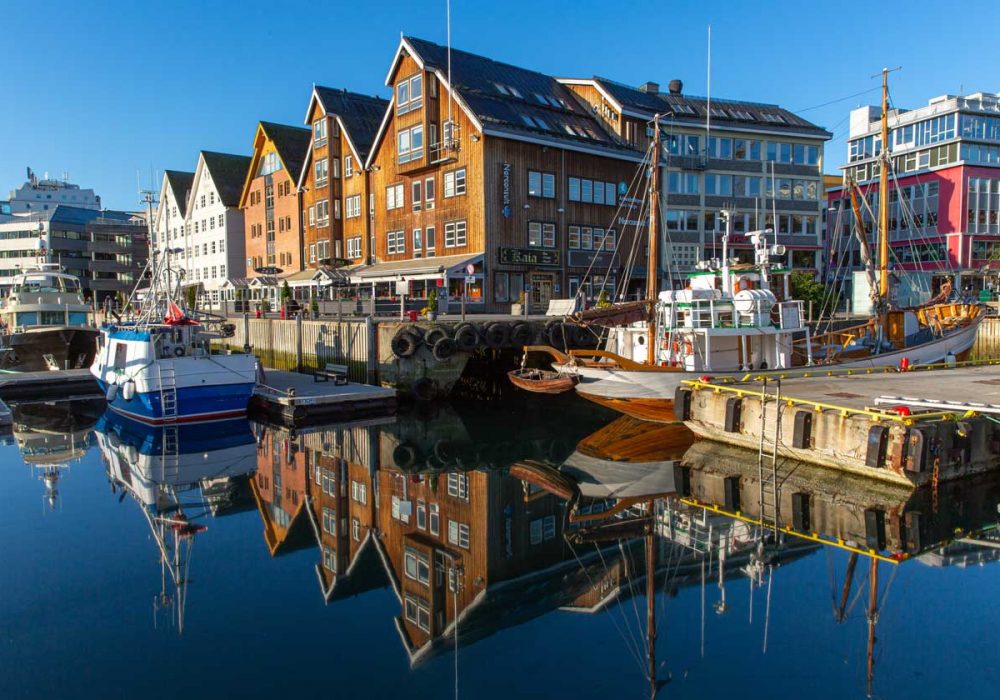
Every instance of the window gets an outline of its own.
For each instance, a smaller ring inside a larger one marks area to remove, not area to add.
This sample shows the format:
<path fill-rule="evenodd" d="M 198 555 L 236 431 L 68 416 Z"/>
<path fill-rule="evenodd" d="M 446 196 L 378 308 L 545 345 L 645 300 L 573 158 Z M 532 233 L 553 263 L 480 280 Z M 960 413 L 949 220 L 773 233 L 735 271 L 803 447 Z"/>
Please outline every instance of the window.
<path fill-rule="evenodd" d="M 323 567 L 332 572 L 337 574 L 337 567 L 336 552 L 324 545 L 323 550 Z"/>
<path fill-rule="evenodd" d="M 354 195 L 346 198 L 346 218 L 355 218 L 360 217 L 361 213 L 360 211 L 361 195 Z"/>
<path fill-rule="evenodd" d="M 327 142 L 327 123 L 325 117 L 314 122 L 313 127 L 314 147 L 321 146 Z"/>
<path fill-rule="evenodd" d="M 334 206 L 334 218 L 340 221 L 341 217 L 341 202 L 338 198 L 333 200 Z"/>
<path fill-rule="evenodd" d="M 616 205 L 616 188 L 615 183 L 571 177 L 568 180 L 568 197 L 569 201 L 609 205 Z"/>
<path fill-rule="evenodd" d="M 401 254 L 405 253 L 405 231 L 391 231 L 387 233 L 387 255 Z"/>
<path fill-rule="evenodd" d="M 411 183 L 411 205 L 413 211 L 418 211 L 421 209 L 422 197 L 422 184 L 420 180 L 416 180 Z"/>
<path fill-rule="evenodd" d="M 413 110 L 421 107 L 422 103 L 422 74 L 417 74 L 399 81 L 396 87 L 396 104 L 397 114 L 401 115 Z"/>
<path fill-rule="evenodd" d="M 444 242 L 446 248 L 460 247 L 467 245 L 467 221 L 447 222 L 444 227 Z"/>
<path fill-rule="evenodd" d="M 733 176 L 729 175 L 705 175 L 705 190 L 706 194 L 714 195 L 729 196 L 733 195 Z"/>
<path fill-rule="evenodd" d="M 470 530 L 468 524 L 458 522 L 453 520 L 448 520 L 448 543 L 456 545 L 464 549 L 470 549 Z"/>
<path fill-rule="evenodd" d="M 423 125 L 418 125 L 410 128 L 402 130 L 397 133 L 397 161 L 401 164 L 417 160 L 423 157 Z"/>
<path fill-rule="evenodd" d="M 432 504 L 429 504 L 429 532 L 433 535 L 438 535 L 440 531 L 440 517 L 438 504 Z"/>
<path fill-rule="evenodd" d="M 422 500 L 417 500 L 416 519 L 416 524 L 419 530 L 426 530 L 427 524 L 426 502 Z"/>
<path fill-rule="evenodd" d="M 424 181 L 424 195 L 425 209 L 430 210 L 434 208 L 435 192 L 435 180 L 432 176 Z"/>
<path fill-rule="evenodd" d="M 347 239 L 347 257 L 350 259 L 358 259 L 362 257 L 361 248 L 361 237 L 354 237 Z"/>
<path fill-rule="evenodd" d="M 367 505 L 367 485 L 361 482 L 352 480 L 351 483 L 351 495 L 352 499 L 362 505 Z"/>
<path fill-rule="evenodd" d="M 325 227 L 329 225 L 329 201 L 325 199 L 316 203 L 316 227 Z"/>
<path fill-rule="evenodd" d="M 353 541 L 360 541 L 361 537 L 361 524 L 359 518 L 352 518 L 351 525 L 351 533 Z"/>
<path fill-rule="evenodd" d="M 529 247 L 536 247 L 555 248 L 555 223 L 532 222 L 528 222 L 528 243 Z"/>
<path fill-rule="evenodd" d="M 316 262 L 316 244 L 310 244 L 309 249 L 309 260 L 312 264 Z"/>
<path fill-rule="evenodd" d="M 448 198 L 455 196 L 464 195 L 466 191 L 466 170 L 464 168 L 444 173 L 444 197 Z"/>
<path fill-rule="evenodd" d="M 322 531 L 335 537 L 337 534 L 336 514 L 335 510 L 325 507 L 322 508 Z"/>
<path fill-rule="evenodd" d="M 528 195 L 534 197 L 555 198 L 555 175 L 551 173 L 528 170 Z"/>
<path fill-rule="evenodd" d="M 386 209 L 391 210 L 403 207 L 404 205 L 404 193 L 402 184 L 394 184 L 396 185 L 391 185 L 386 188 Z"/>
<path fill-rule="evenodd" d="M 353 156 L 347 154 L 344 158 L 344 176 L 349 177 L 353 176 Z"/>
<path fill-rule="evenodd" d="M 325 157 L 314 162 L 314 169 L 315 187 L 321 187 L 326 186 L 328 182 L 328 161 Z"/>
<path fill-rule="evenodd" d="M 406 548 L 404 555 L 404 570 L 406 577 L 419 583 L 426 586 L 429 585 L 430 575 L 429 561 L 424 554 L 410 548 Z"/>
<path fill-rule="evenodd" d="M 416 625 L 422 630 L 429 633 L 430 631 L 430 612 L 426 602 L 410 594 L 406 594 L 404 598 L 404 615 L 406 620 Z"/>
<path fill-rule="evenodd" d="M 410 502 L 401 499 L 397 496 L 393 494 L 391 501 L 391 516 L 396 519 L 408 524 L 410 517 Z"/>
<path fill-rule="evenodd" d="M 436 242 L 436 228 L 433 226 L 427 226 L 425 230 L 425 238 L 424 240 L 428 257 L 432 257 L 434 255 Z"/>
<path fill-rule="evenodd" d="M 447 487 L 448 495 L 454 497 L 463 499 L 469 501 L 468 476 L 463 473 L 452 472 L 448 474 Z"/>
<path fill-rule="evenodd" d="M 415 255 L 420 253 L 422 250 L 422 237 L 420 228 L 415 228 L 413 231 L 413 250 Z"/>

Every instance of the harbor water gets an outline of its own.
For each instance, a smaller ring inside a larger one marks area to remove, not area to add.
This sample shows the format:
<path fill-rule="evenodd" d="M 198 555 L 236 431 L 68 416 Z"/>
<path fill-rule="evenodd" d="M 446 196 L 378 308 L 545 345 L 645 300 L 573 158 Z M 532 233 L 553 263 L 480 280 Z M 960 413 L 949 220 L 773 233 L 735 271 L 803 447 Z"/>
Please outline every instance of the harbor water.
<path fill-rule="evenodd" d="M 646 584 L 642 533 L 587 544 L 579 524 L 567 521 L 567 502 L 512 474 L 512 468 L 584 465 L 621 472 L 654 461 L 674 477 L 678 493 L 655 504 L 655 671 L 658 697 L 993 698 L 1000 686 L 998 513 L 1000 487 L 991 476 L 916 493 L 799 473 L 795 489 L 810 492 L 813 523 L 802 534 L 773 537 L 732 513 L 719 486 L 738 476 L 745 494 L 755 493 L 756 454 L 714 453 L 677 426 L 649 426 L 607 412 L 570 395 L 425 407 L 396 417 L 292 429 L 246 420 L 151 430 L 106 412 L 102 400 L 13 404 L 14 425 L 0 449 L 0 698 L 120 698 L 317 697 L 502 698 L 521 697 L 650 698 Z M 864 530 L 868 512 L 882 512 L 883 533 Z M 612 508 L 612 499 L 591 499 L 588 514 Z M 870 610 L 872 574 L 879 578 Z"/>

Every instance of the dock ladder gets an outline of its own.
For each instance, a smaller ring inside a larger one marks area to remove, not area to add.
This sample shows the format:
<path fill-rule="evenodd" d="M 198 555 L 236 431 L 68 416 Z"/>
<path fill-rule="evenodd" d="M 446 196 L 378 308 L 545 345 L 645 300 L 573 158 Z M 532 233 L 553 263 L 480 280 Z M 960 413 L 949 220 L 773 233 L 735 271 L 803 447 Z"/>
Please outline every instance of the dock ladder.
<path fill-rule="evenodd" d="M 176 379 L 175 371 L 172 365 L 168 366 L 157 362 L 160 391 L 161 414 L 165 422 L 171 422 L 175 421 L 177 417 L 177 402 Z"/>
<path fill-rule="evenodd" d="M 781 437 L 781 383 L 779 378 L 771 380 L 775 385 L 774 395 L 768 395 L 768 378 L 764 376 L 762 386 L 760 412 L 760 427 L 758 461 L 760 521 L 763 526 L 776 531 L 780 525 L 780 488 L 777 465 L 778 451 Z M 768 408 L 772 403 L 774 407 L 773 418 L 773 429 L 768 437 Z"/>

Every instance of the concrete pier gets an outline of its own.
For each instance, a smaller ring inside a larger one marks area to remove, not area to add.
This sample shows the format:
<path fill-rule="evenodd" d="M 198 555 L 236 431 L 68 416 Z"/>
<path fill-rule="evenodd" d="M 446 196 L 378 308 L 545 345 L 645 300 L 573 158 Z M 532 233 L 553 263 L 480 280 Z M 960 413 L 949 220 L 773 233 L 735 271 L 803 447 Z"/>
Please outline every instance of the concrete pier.
<path fill-rule="evenodd" d="M 770 378 L 765 395 L 761 381 L 714 383 L 710 380 L 688 382 L 677 391 L 674 410 L 696 435 L 758 452 L 762 443 L 767 454 L 775 447 L 779 456 L 905 485 L 914 486 L 996 469 L 1000 452 L 1000 427 L 993 418 L 963 407 L 942 411 L 878 404 L 879 396 L 931 397 L 943 401 L 1000 404 L 1000 365 L 991 365 L 903 372 L 848 373 L 823 372 L 781 379 L 779 400 L 777 396 L 778 383 Z M 779 437 L 775 445 L 775 427 Z"/>

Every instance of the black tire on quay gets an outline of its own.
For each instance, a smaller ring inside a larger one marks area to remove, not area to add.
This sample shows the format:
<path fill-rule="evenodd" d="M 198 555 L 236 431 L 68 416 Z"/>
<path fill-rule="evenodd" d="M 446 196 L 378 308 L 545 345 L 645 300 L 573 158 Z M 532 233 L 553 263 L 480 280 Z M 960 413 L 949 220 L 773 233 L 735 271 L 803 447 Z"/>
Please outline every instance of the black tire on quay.
<path fill-rule="evenodd" d="M 546 327 L 546 335 L 550 345 L 558 349 L 562 349 L 566 344 L 567 338 L 566 325 L 561 322 L 553 322 Z"/>
<path fill-rule="evenodd" d="M 420 341 L 414 334 L 407 331 L 401 331 L 394 336 L 391 342 L 391 349 L 394 355 L 399 358 L 404 358 L 412 356 L 418 349 Z"/>
<path fill-rule="evenodd" d="M 454 355 L 457 351 L 457 345 L 453 339 L 446 337 L 442 337 L 436 341 L 431 350 L 433 357 L 438 361 L 445 361 Z"/>
<path fill-rule="evenodd" d="M 588 347 L 592 333 L 588 328 L 580 325 L 572 325 L 569 329 L 569 335 L 572 340 L 573 346 L 581 348 Z"/>
<path fill-rule="evenodd" d="M 397 467 L 405 470 L 410 468 L 415 464 L 417 455 L 414 447 L 408 444 L 403 443 L 396 446 L 393 452 L 393 460 Z"/>
<path fill-rule="evenodd" d="M 456 329 L 454 340 L 459 350 L 467 352 L 474 351 L 478 346 L 480 342 L 480 337 L 479 332 L 473 324 L 462 324 Z"/>
<path fill-rule="evenodd" d="M 427 402 L 432 401 L 437 395 L 437 387 L 434 381 L 428 377 L 424 377 L 415 381 L 411 387 L 411 393 L 418 401 Z"/>
<path fill-rule="evenodd" d="M 424 338 L 424 343 L 430 347 L 433 347 L 440 338 L 450 338 L 451 336 L 446 328 L 439 326 L 435 326 L 426 331 Z"/>
<path fill-rule="evenodd" d="M 510 327 L 505 323 L 499 322 L 495 322 L 490 324 L 485 328 L 484 335 L 486 343 L 490 348 L 497 349 L 503 348 L 508 346 L 510 342 Z"/>
<path fill-rule="evenodd" d="M 527 345 L 531 344 L 534 337 L 534 331 L 528 323 L 522 322 L 518 322 L 513 325 L 510 336 L 512 345 L 516 348 L 522 348 Z"/>

